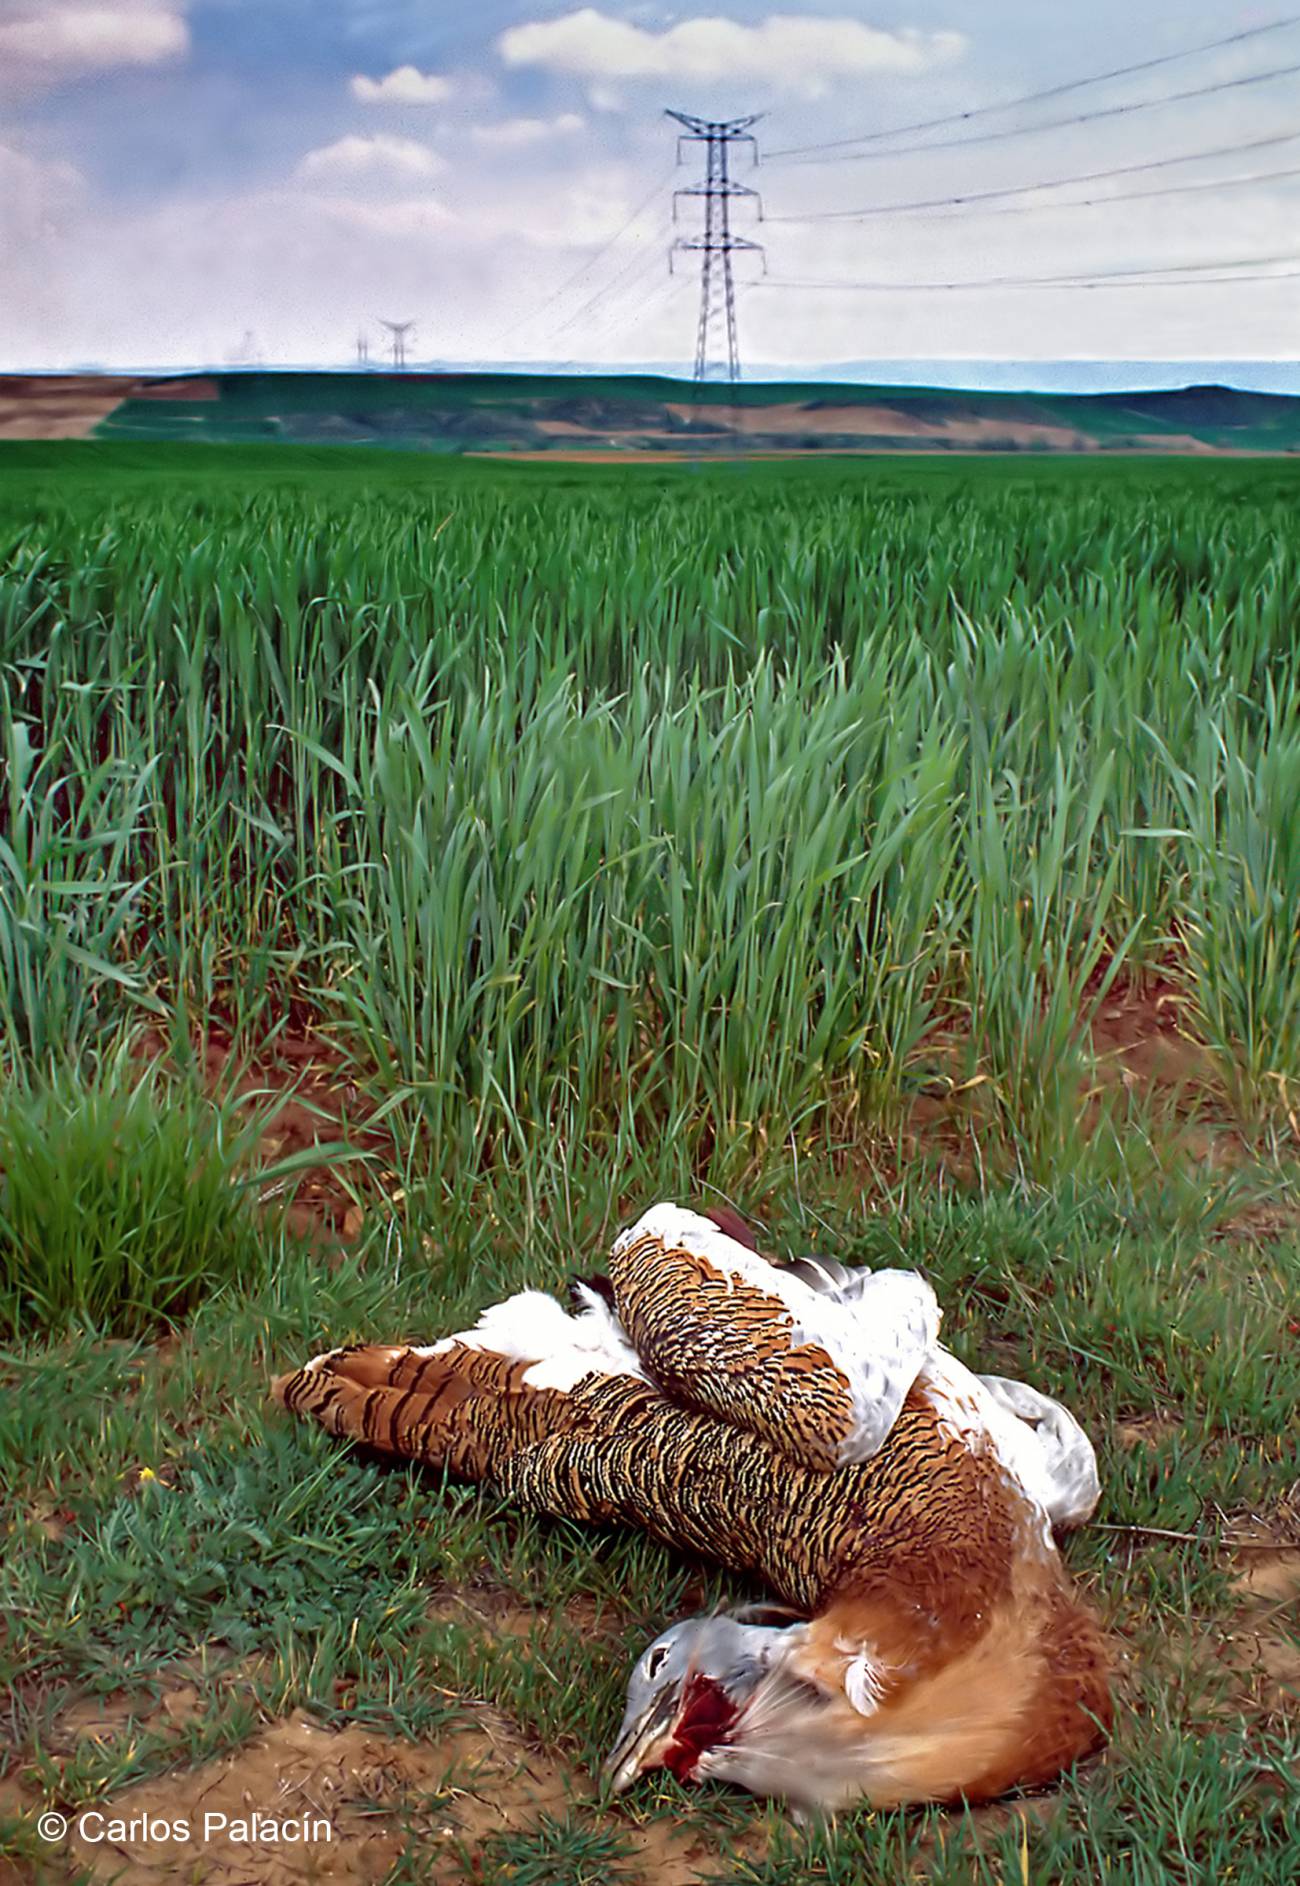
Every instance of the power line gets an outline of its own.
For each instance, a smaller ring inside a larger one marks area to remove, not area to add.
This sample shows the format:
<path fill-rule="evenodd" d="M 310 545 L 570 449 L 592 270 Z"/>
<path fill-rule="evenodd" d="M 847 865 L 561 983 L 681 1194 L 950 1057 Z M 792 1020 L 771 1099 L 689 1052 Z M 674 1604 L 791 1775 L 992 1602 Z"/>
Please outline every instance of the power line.
<path fill-rule="evenodd" d="M 897 291 L 980 291 L 992 288 L 1067 288 L 1072 292 L 1090 292 L 1103 289 L 1159 289 L 1170 288 L 1193 289 L 1209 286 L 1257 282 L 1279 282 L 1300 278 L 1300 268 L 1296 269 L 1197 277 L 1191 280 L 1149 278 L 1120 280 L 1105 278 L 994 278 L 987 281 L 858 283 L 790 282 L 770 278 L 753 285 L 760 289 L 795 287 L 801 289 L 838 288 L 850 290 Z"/>
<path fill-rule="evenodd" d="M 842 139 L 776 150 L 768 154 L 768 161 L 884 140 L 970 121 L 1067 94 L 1077 90 L 1157 68 L 1284 30 L 1300 23 L 1300 15 L 1295 15 L 1174 53 L 1164 55 L 1032 92 L 1010 100 L 940 117 Z"/>
<path fill-rule="evenodd" d="M 1296 142 L 1300 132 L 1290 132 L 1018 186 L 771 218 L 780 223 L 855 221 L 933 210 L 966 211 L 985 202 L 1010 205 L 980 214 L 1024 214 L 1049 209 L 1082 209 L 1168 195 L 1237 187 L 1300 176 L 1300 166 L 1223 178 L 1205 179 L 1094 199 L 1023 203 L 1018 199 L 1088 183 L 1150 173 L 1218 157 Z M 729 377 L 740 377 L 730 253 L 739 248 L 759 251 L 759 245 L 731 233 L 731 199 L 757 195 L 729 177 L 729 145 L 747 137 L 754 118 L 715 122 L 670 112 L 709 153 L 705 182 L 673 197 L 695 194 L 705 200 L 706 220 L 703 236 L 675 241 L 671 250 L 698 249 L 703 258 L 696 378 L 707 376 L 711 324 L 726 314 Z M 869 292 L 957 292 L 1005 288 L 1070 288 L 1225 285 L 1234 282 L 1290 279 L 1289 274 L 1249 274 L 1240 271 L 1300 262 L 1300 256 L 1286 255 L 1046 276 L 997 276 L 982 280 L 923 282 L 771 279 L 756 285 L 804 291 Z M 1299 14 L 1192 48 L 1044 89 L 1010 101 L 834 143 L 800 147 L 772 154 L 826 162 L 811 155 L 981 118 L 1300 25 Z M 1300 72 L 1300 63 L 1020 127 L 886 150 L 850 151 L 845 161 L 910 155 L 913 151 L 954 148 L 1123 115 L 1258 84 Z M 530 323 L 558 302 L 614 251 L 668 185 L 671 171 L 634 208 L 617 230 L 525 318 Z M 553 341 L 611 298 L 617 300 L 655 267 L 658 255 L 639 251 L 549 333 Z M 607 327 L 610 315 L 604 312 L 596 331 Z"/>
<path fill-rule="evenodd" d="M 1166 289 L 1171 288 L 1194 289 L 1203 287 L 1255 282 L 1278 282 L 1300 278 L 1300 268 L 1278 271 L 1201 277 L 1190 281 L 1154 280 L 1143 282 L 1124 282 L 1101 280 L 1085 280 L 1073 285 L 1080 292 L 1139 287 L 1150 289 Z"/>
<path fill-rule="evenodd" d="M 586 347 L 603 342 L 612 335 L 621 333 L 633 322 L 639 327 L 663 302 L 683 284 L 664 272 L 647 288 L 645 293 L 633 304 L 610 304 L 598 317 L 593 327 L 584 334 L 583 342 Z"/>
<path fill-rule="evenodd" d="M 674 165 L 632 211 L 620 228 L 600 246 L 593 255 L 588 256 L 548 297 L 527 312 L 524 318 L 509 329 L 504 337 L 505 342 L 511 341 L 527 326 L 536 320 L 565 295 L 600 263 L 621 241 L 667 187 L 675 171 Z"/>
<path fill-rule="evenodd" d="M 795 161 L 806 165 L 836 162 L 880 161 L 932 150 L 946 150 L 1009 139 L 1164 107 L 1176 103 L 1264 83 L 1300 72 L 1300 61 L 1293 64 L 1185 90 L 1046 120 L 1036 124 L 978 133 L 969 137 L 922 142 L 896 149 L 847 152 L 838 157 L 806 157 Z"/>
<path fill-rule="evenodd" d="M 1300 132 L 1292 132 L 1188 153 L 1022 185 L 927 199 L 914 199 L 852 209 L 809 212 L 803 215 L 777 215 L 764 219 L 776 223 L 803 223 L 865 220 L 878 216 L 933 209 L 962 208 L 975 204 L 1033 194 L 1040 191 L 1152 172 L 1222 156 L 1241 154 L 1297 141 Z M 1203 183 L 1177 187 L 1199 189 L 1212 186 Z M 1278 176 L 1294 173 L 1278 172 Z"/>
<path fill-rule="evenodd" d="M 1065 211 L 1094 208 L 1104 208 L 1147 200 L 1196 193 L 1210 192 L 1295 178 L 1300 176 L 1300 165 L 1281 169 L 1126 192 L 1110 196 L 1020 205 L 986 211 L 975 211 L 974 215 L 1001 216 L 1033 214 L 1048 210 Z"/>
<path fill-rule="evenodd" d="M 976 281 L 851 281 L 767 279 L 755 285 L 760 288 L 794 288 L 802 291 L 833 290 L 852 292 L 902 292 L 977 290 L 1003 287 L 1092 286 L 1105 282 L 1124 282 L 1134 286 L 1155 286 L 1162 277 L 1197 275 L 1221 269 L 1252 269 L 1300 262 L 1300 255 L 1288 253 L 1237 259 L 1098 271 L 1079 270 L 1067 274 L 1047 276 L 999 276 Z M 1247 277 L 1224 276 L 1213 279 L 1230 280 Z M 1180 285 L 1197 286 L 1194 280 Z"/>
<path fill-rule="evenodd" d="M 628 285 L 626 279 L 634 270 L 638 281 L 663 260 L 663 252 L 657 248 L 651 251 L 634 255 L 615 276 L 603 284 L 562 322 L 551 331 L 550 339 L 557 338 L 609 296 L 619 291 L 621 285 Z"/>
<path fill-rule="evenodd" d="M 638 325 L 644 321 L 648 313 L 656 311 L 667 294 L 680 285 L 665 273 L 658 282 L 637 305 L 635 309 L 625 307 L 612 313 L 608 308 L 583 339 L 586 359 L 590 360 L 593 348 L 607 340 L 611 335 L 620 333 L 634 316 Z M 562 370 L 580 364 L 575 355 L 560 363 L 556 370 Z"/>

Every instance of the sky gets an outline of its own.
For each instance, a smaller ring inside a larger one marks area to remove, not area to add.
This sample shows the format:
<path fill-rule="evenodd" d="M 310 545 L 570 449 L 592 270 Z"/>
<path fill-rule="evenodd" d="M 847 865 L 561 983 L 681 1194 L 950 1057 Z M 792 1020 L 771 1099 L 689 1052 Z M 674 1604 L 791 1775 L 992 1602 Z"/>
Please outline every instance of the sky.
<path fill-rule="evenodd" d="M 702 146 L 678 143 L 666 107 L 714 119 L 757 113 L 758 158 L 735 146 L 735 177 L 760 193 L 734 203 L 734 228 L 764 247 L 735 257 L 742 358 L 756 373 L 865 360 L 1295 361 L 1300 318 L 1300 15 L 1283 25 L 1285 0 L 1095 0 L 1066 7 L 1035 0 L 779 0 L 706 0 L 698 9 L 602 0 L 182 0 L 0 0 L 0 370 L 349 364 L 360 335 L 379 354 L 382 318 L 415 321 L 410 353 L 419 361 L 690 365 L 699 307 L 699 255 L 668 249 L 700 227 L 699 199 L 672 197 L 701 174 Z M 1172 54 L 1169 64 L 996 111 L 1030 93 Z M 990 201 L 985 194 L 1156 162 L 1168 166 Z M 931 119 L 952 120 L 928 132 L 878 135 Z"/>

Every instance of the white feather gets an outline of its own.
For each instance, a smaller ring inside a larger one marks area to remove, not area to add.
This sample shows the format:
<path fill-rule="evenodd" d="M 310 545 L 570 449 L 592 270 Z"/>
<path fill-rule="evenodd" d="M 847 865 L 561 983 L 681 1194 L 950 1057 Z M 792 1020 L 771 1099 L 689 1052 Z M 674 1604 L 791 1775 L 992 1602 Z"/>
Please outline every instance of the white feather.
<path fill-rule="evenodd" d="M 1029 1386 L 1007 1378 L 985 1375 L 978 1378 L 995 1403 L 1017 1419 L 1018 1431 L 1006 1430 L 1006 1437 L 1018 1459 L 1032 1450 L 1038 1457 L 1039 1467 L 1029 1470 L 1038 1474 L 1048 1517 L 1055 1528 L 1064 1529 L 1081 1525 L 1092 1515 L 1100 1497 L 1100 1481 L 1095 1451 L 1085 1431 L 1064 1406 Z"/>
<path fill-rule="evenodd" d="M 847 1699 L 858 1714 L 868 1717 L 877 1710 L 884 1693 L 887 1672 L 872 1656 L 865 1646 L 848 1662 L 844 1674 L 844 1688 Z"/>
<path fill-rule="evenodd" d="M 578 1316 L 570 1315 L 556 1299 L 540 1291 L 524 1291 L 486 1309 L 473 1329 L 436 1342 L 427 1353 L 442 1353 L 456 1343 L 473 1350 L 490 1351 L 512 1361 L 531 1362 L 522 1379 L 526 1386 L 568 1392 L 589 1375 L 624 1375 L 646 1380 L 641 1364 L 616 1319 L 595 1293 L 583 1290 L 584 1308 Z"/>
<path fill-rule="evenodd" d="M 990 1443 L 1007 1474 L 1043 1516 L 1044 1535 L 1050 1540 L 1052 1527 L 1082 1523 L 1095 1506 L 1099 1491 L 1095 1454 L 1084 1432 L 1063 1407 L 1026 1386 L 999 1377 L 978 1377 L 942 1347 L 937 1347 L 918 1379 L 948 1434 L 970 1447 Z"/>

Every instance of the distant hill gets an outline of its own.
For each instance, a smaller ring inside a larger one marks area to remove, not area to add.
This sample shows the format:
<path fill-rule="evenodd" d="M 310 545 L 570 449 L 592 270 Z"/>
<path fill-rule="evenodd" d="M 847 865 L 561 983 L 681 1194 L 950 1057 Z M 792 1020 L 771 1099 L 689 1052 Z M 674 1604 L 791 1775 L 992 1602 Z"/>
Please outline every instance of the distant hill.
<path fill-rule="evenodd" d="M 1094 394 L 983 392 L 806 382 L 701 387 L 656 376 L 558 377 L 488 373 L 287 373 L 241 372 L 141 379 L 101 375 L 0 377 L 0 437 L 373 444 L 425 452 L 561 459 L 658 459 L 839 453 L 991 452 L 1193 454 L 1287 454 L 1300 452 L 1300 398 L 1207 385 L 1165 391 Z"/>

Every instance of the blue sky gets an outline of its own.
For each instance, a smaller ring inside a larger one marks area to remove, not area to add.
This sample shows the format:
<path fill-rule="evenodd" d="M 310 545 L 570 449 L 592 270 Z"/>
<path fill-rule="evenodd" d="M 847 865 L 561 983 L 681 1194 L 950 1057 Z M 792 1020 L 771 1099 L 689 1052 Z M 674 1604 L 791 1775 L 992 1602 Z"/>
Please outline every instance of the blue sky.
<path fill-rule="evenodd" d="M 693 346 L 697 288 L 687 257 L 669 275 L 670 218 L 674 147 L 666 104 L 717 117 L 761 109 L 766 152 L 994 105 L 1028 91 L 1196 46 L 1278 20 L 1278 5 L 1115 0 L 1046 9 L 1039 0 L 898 0 L 890 7 L 819 0 L 714 0 L 709 6 L 476 0 L 0 0 L 0 367 L 180 365 L 236 359 L 339 364 L 382 314 L 418 320 L 417 354 L 434 358 L 684 362 Z M 1248 143 L 1296 130 L 1300 74 L 1076 125 L 1031 129 L 1053 116 L 1132 103 L 1300 62 L 1300 21 L 1288 28 L 979 123 L 1017 136 L 912 153 L 879 146 L 869 161 L 765 161 L 752 179 L 763 191 L 768 282 L 742 261 L 742 343 L 750 360 L 799 366 L 866 357 L 1231 359 L 1295 357 L 1300 288 L 1284 260 L 1259 266 L 1276 280 L 942 289 L 924 284 L 1168 268 L 1300 255 L 1300 175 L 1300 140 L 985 207 L 816 222 L 826 212 L 993 190 Z M 1135 188 L 1245 177 L 1248 183 L 1123 202 Z M 810 281 L 885 283 L 879 290 L 784 287 Z"/>

